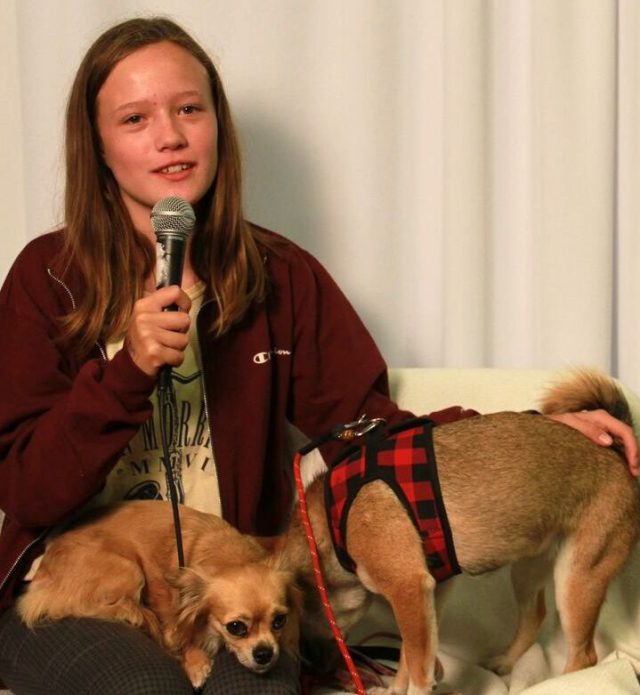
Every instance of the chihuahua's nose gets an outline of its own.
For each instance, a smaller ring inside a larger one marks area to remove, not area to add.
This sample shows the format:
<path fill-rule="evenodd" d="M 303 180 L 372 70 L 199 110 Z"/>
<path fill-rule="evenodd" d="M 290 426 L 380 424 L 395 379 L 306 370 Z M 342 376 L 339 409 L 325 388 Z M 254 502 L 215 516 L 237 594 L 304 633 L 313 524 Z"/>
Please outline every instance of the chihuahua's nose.
<path fill-rule="evenodd" d="M 273 657 L 274 650 L 271 646 L 265 645 L 258 645 L 253 651 L 253 657 L 256 663 L 262 666 L 269 664 Z"/>

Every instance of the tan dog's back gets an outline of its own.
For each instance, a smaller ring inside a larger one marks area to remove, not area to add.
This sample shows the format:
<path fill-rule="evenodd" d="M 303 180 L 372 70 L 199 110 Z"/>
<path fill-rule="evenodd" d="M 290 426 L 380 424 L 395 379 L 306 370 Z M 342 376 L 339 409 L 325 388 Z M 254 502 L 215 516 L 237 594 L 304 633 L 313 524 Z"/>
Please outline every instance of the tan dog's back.
<path fill-rule="evenodd" d="M 591 515 L 594 524 L 637 535 L 640 529 L 640 502 L 637 485 L 628 472 L 625 461 L 614 451 L 596 446 L 575 430 L 544 417 L 513 413 L 500 413 L 485 417 L 469 418 L 434 430 L 434 446 L 443 498 L 451 527 L 458 560 L 464 572 L 476 574 L 508 564 L 522 557 L 537 555 L 558 535 L 566 536 L 575 530 L 585 514 Z"/>

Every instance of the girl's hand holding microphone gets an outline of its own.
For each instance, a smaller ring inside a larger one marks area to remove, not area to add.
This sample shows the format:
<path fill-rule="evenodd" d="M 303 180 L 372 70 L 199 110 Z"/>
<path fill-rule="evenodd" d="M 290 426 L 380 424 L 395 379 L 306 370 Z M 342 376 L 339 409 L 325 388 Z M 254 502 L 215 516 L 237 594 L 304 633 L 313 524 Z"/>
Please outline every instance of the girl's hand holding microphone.
<path fill-rule="evenodd" d="M 188 344 L 188 331 L 190 324 L 189 312 L 191 301 L 188 295 L 179 286 L 174 285 L 158 289 L 143 297 L 135 302 L 129 326 L 124 343 L 134 363 L 145 373 L 150 376 L 157 376 L 160 368 L 166 365 L 173 367 L 179 366 L 183 362 L 185 350 Z M 179 310 L 171 311 L 165 310 L 173 304 Z"/>

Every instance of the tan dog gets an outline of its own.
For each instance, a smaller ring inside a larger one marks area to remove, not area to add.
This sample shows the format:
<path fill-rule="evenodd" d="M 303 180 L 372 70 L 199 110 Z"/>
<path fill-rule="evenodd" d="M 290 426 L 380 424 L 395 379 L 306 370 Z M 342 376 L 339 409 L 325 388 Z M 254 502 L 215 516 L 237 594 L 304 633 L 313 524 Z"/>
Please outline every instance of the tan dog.
<path fill-rule="evenodd" d="M 468 574 L 480 574 L 511 563 L 513 585 L 521 614 L 515 638 L 505 654 L 493 660 L 492 668 L 504 674 L 535 640 L 545 614 L 544 587 L 555 568 L 557 604 L 568 650 L 565 673 L 595 664 L 597 658 L 593 642 L 595 626 L 608 585 L 625 562 L 640 533 L 640 499 L 637 486 L 618 452 L 598 446 L 567 426 L 534 414 L 501 413 L 470 418 L 434 428 L 433 439 L 440 485 L 460 568 Z M 323 475 L 309 486 L 306 496 L 330 600 L 341 628 L 346 631 L 364 612 L 369 592 L 380 594 L 391 603 L 403 641 L 399 671 L 387 694 L 425 695 L 433 689 L 437 647 L 437 630 L 434 603 L 435 582 L 426 565 L 421 540 L 412 521 L 390 487 L 379 479 L 362 487 L 349 508 L 346 527 L 346 547 L 357 568 L 355 574 L 346 571 L 338 561 L 330 535 L 325 507 Z M 552 390 L 542 406 L 545 414 L 602 407 L 629 422 L 628 406 L 612 380 L 592 372 L 582 372 Z M 317 599 L 306 540 L 296 511 L 282 549 L 290 565 L 296 567 L 306 585 L 311 618 L 303 624 L 303 632 L 319 633 L 325 624 Z"/>
<path fill-rule="evenodd" d="M 213 656 L 225 644 L 234 652 L 242 664 L 259 673 L 268 670 L 277 660 L 279 642 L 295 656 L 297 649 L 300 600 L 291 573 L 281 570 L 260 543 L 236 530 L 220 518 L 180 506 L 185 564 L 198 569 L 178 569 L 171 503 L 156 501 L 130 501 L 94 512 L 49 542 L 35 577 L 16 605 L 26 625 L 70 616 L 122 621 L 142 629 L 181 661 L 194 687 L 201 687 L 211 670 Z"/>

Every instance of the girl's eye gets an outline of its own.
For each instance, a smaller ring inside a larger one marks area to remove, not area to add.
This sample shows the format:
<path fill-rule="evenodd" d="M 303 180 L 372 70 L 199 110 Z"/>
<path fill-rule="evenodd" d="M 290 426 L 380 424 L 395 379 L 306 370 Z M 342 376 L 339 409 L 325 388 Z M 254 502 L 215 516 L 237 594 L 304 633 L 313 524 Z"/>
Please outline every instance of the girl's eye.
<path fill-rule="evenodd" d="M 181 110 L 184 114 L 189 115 L 193 114 L 199 111 L 200 109 L 199 107 L 195 105 L 190 104 L 182 107 L 181 106 Z"/>
<path fill-rule="evenodd" d="M 124 122 L 127 124 L 131 124 L 134 125 L 138 124 L 142 121 L 142 117 L 138 114 L 132 114 L 126 118 Z"/>

